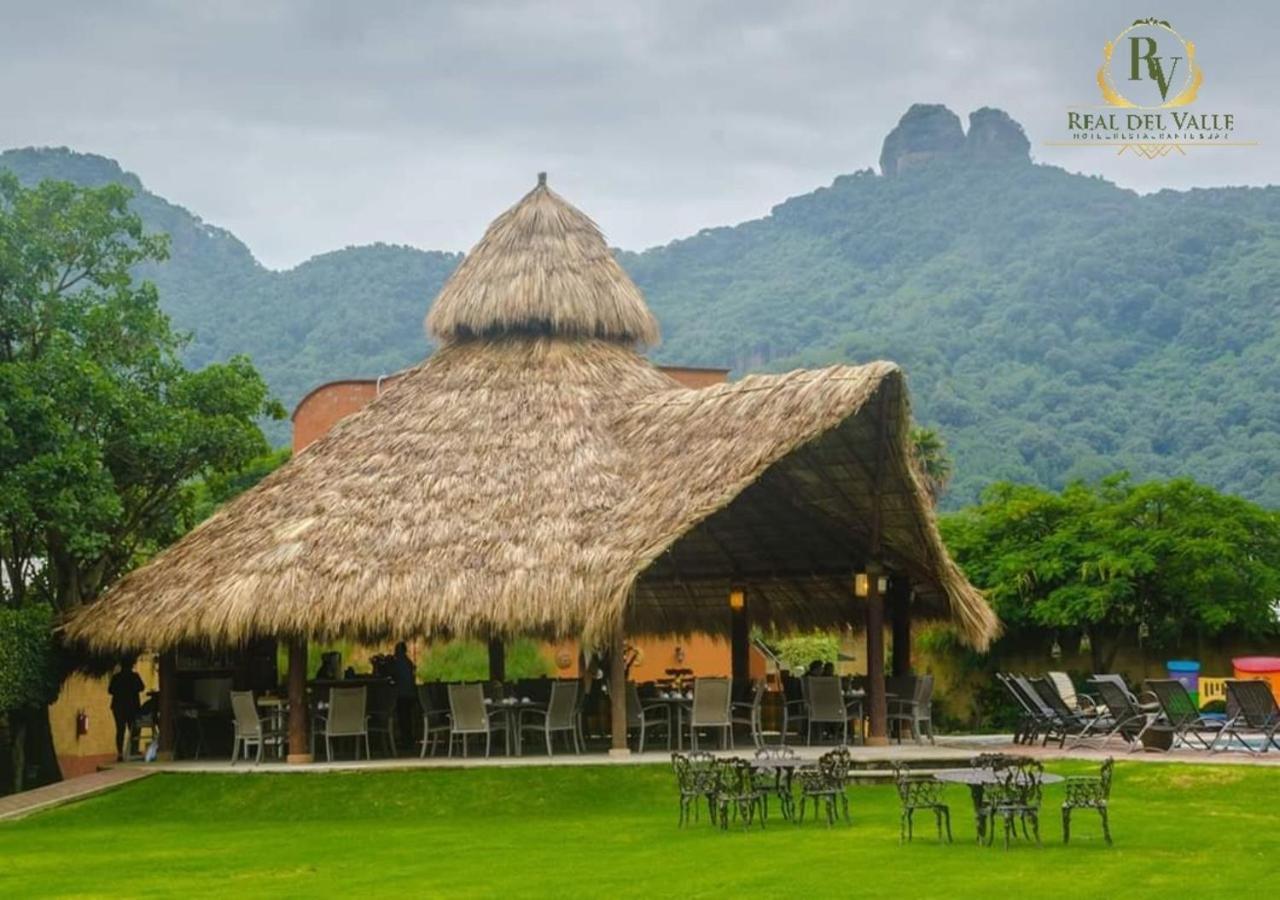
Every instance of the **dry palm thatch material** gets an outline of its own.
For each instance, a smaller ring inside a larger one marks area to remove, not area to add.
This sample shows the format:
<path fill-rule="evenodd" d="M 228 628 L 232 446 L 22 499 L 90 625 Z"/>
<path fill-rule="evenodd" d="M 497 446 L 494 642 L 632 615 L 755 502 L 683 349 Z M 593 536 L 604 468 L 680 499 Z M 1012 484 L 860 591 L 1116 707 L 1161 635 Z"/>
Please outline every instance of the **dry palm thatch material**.
<path fill-rule="evenodd" d="M 745 378 L 736 383 L 697 390 L 683 388 L 639 356 L 633 345 L 656 337 L 656 325 L 590 220 L 541 185 L 496 221 L 443 292 L 428 322 L 444 345 L 377 398 L 74 617 L 65 627 L 70 638 L 109 651 L 196 644 L 235 645 L 260 636 L 383 640 L 410 635 L 580 637 L 599 644 L 622 619 L 633 630 L 658 633 L 725 632 L 728 585 L 747 585 L 753 620 L 779 627 L 832 627 L 855 619 L 851 573 L 867 561 L 884 560 L 916 586 L 915 610 L 922 615 L 951 620 L 973 646 L 984 647 L 999 627 L 987 604 L 945 554 L 926 495 L 909 460 L 907 393 L 900 370 L 888 362 Z"/>
<path fill-rule="evenodd" d="M 515 331 L 608 339 L 651 347 L 659 342 L 659 327 L 639 290 L 616 261 L 593 221 L 548 188 L 542 173 L 537 187 L 494 221 L 482 239 L 445 284 L 426 318 L 428 333 L 442 341 L 506 334 Z"/>

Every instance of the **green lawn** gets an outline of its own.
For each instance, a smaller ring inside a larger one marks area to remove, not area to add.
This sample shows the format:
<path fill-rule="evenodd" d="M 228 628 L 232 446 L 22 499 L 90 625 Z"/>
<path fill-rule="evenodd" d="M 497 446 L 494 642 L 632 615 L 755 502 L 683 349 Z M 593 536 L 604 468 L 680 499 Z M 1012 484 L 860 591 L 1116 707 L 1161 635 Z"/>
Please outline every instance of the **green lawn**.
<path fill-rule="evenodd" d="M 1059 788 L 1046 788 L 1045 847 L 976 847 L 966 789 L 949 786 L 957 842 L 939 847 L 927 821 L 914 845 L 898 846 L 896 796 L 888 786 L 851 788 L 852 826 L 793 825 L 775 819 L 766 831 L 720 833 L 705 824 L 677 831 L 672 777 L 665 766 L 446 770 L 292 775 L 158 775 L 85 801 L 12 823 L 0 823 L 0 896 L 62 895 L 171 896 L 336 896 L 635 896 L 639 895 L 909 897 L 1202 897 L 1255 893 L 1280 870 L 1280 768 L 1121 763 L 1117 768 L 1112 817 L 1116 847 L 1103 845 L 1096 815 L 1078 812 L 1070 847 L 1060 845 Z M 1065 774 L 1091 768 L 1080 763 L 1054 763 L 1048 769 Z"/>

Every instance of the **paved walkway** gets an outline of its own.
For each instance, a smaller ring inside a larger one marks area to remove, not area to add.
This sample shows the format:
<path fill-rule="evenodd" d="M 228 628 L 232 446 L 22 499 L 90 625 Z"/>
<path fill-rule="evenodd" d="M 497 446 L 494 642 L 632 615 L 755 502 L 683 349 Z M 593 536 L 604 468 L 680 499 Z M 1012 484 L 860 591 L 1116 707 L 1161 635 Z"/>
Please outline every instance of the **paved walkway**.
<path fill-rule="evenodd" d="M 154 768 L 135 766 L 118 766 L 43 787 L 0 798 L 0 821 L 20 818 L 30 814 L 77 800 L 153 774 Z"/>

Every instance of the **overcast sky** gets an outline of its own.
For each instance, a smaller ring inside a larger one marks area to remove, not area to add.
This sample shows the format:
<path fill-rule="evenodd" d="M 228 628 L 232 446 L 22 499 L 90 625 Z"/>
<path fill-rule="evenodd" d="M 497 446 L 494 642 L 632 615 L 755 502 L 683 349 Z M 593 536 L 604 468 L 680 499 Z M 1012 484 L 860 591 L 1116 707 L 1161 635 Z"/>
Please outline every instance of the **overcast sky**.
<path fill-rule="evenodd" d="M 598 220 L 613 244 L 636 250 L 712 227 L 763 216 L 775 203 L 877 162 L 882 139 L 912 102 L 943 102 L 963 117 L 984 104 L 1003 108 L 1027 128 L 1036 160 L 1100 175 L 1137 189 L 1280 182 L 1280 59 L 1273 48 L 1280 6 L 1271 2 L 1215 4 L 1161 0 L 1156 11 L 1195 44 L 1206 78 L 1195 109 L 1234 112 L 1239 138 L 1260 140 L 1262 147 L 1189 150 L 1189 156 L 1144 162 L 1101 149 L 1047 147 L 1043 142 L 1062 138 L 1067 105 L 1098 103 L 1094 76 L 1104 44 L 1136 17 L 1153 14 L 1149 3 L 997 3 L 692 2 L 480 3 L 124 0 L 0 0 L 0 147 L 60 145 L 116 158 L 155 192 L 240 236 L 266 265 L 281 268 L 345 245 L 386 241 L 433 249 L 468 249 L 491 219 L 533 185 L 537 170 L 548 169 L 552 186 Z"/>

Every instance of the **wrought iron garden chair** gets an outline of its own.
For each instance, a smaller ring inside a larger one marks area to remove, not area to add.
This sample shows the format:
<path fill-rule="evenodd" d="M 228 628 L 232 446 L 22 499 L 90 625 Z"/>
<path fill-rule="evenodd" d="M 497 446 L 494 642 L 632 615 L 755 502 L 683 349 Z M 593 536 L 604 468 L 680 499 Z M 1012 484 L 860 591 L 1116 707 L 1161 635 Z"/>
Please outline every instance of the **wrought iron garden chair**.
<path fill-rule="evenodd" d="M 984 800 L 989 818 L 989 825 L 986 830 L 987 844 L 991 844 L 994 839 L 995 822 L 998 818 L 1003 822 L 1005 848 L 1009 849 L 1011 838 L 1017 836 L 1017 822 L 1021 823 L 1024 838 L 1040 843 L 1039 826 L 1039 816 L 1042 798 L 1042 784 L 1043 766 L 1039 761 L 1023 759 L 1012 764 L 996 768 L 998 783 L 986 790 Z M 1028 823 L 1031 830 L 1028 834 Z"/>
<path fill-rule="evenodd" d="M 846 822 L 850 821 L 846 788 L 849 776 L 850 758 L 848 751 L 843 747 L 837 747 L 820 757 L 816 766 L 798 769 L 795 776 L 800 780 L 801 789 L 799 822 L 803 822 L 808 804 L 811 800 L 816 818 L 820 801 L 827 814 L 828 825 L 833 825 L 838 814 L 842 814 Z"/>
<path fill-rule="evenodd" d="M 764 811 L 767 820 L 768 810 L 768 797 L 771 793 L 778 798 L 781 813 L 785 819 L 792 819 L 794 815 L 794 798 L 792 790 L 792 777 L 795 767 L 791 766 L 768 767 L 758 763 L 776 760 L 797 760 L 797 753 L 793 748 L 785 746 L 771 746 L 758 748 L 755 755 L 758 764 L 754 771 L 754 777 L 757 788 L 764 792 Z"/>
<path fill-rule="evenodd" d="M 765 801 L 766 793 L 756 786 L 753 767 L 749 761 L 735 757 L 717 760 L 715 768 L 716 776 L 715 801 L 717 816 L 721 829 L 727 829 L 731 818 L 737 820 L 745 829 L 755 822 L 758 809 L 762 829 L 766 823 Z"/>
<path fill-rule="evenodd" d="M 1194 749 L 1212 750 L 1224 730 L 1225 722 L 1203 716 L 1181 682 L 1174 679 L 1150 679 L 1145 683 L 1158 700 L 1162 716 L 1173 730 L 1174 747 L 1180 742 Z"/>
<path fill-rule="evenodd" d="M 944 801 L 944 785 L 929 775 L 914 773 L 908 768 L 893 762 L 894 779 L 901 806 L 900 823 L 900 843 L 909 842 L 913 839 L 913 815 L 918 810 L 928 810 L 935 816 L 939 842 L 943 840 L 944 824 L 947 844 L 952 842 L 949 806 Z"/>
<path fill-rule="evenodd" d="M 1232 738 L 1238 740 L 1249 752 L 1254 754 L 1266 752 L 1273 747 L 1280 750 L 1280 708 L 1267 683 L 1255 680 L 1227 680 L 1226 685 L 1229 707 L 1234 709 L 1234 715 L 1230 716 L 1223 731 L 1224 745 L 1222 749 L 1229 749 Z M 1251 735 L 1259 740 L 1260 747 L 1255 747 L 1248 739 Z"/>
<path fill-rule="evenodd" d="M 699 817 L 699 811 L 702 801 L 707 803 L 712 823 L 716 822 L 715 798 L 717 783 L 716 758 L 710 753 L 694 751 L 689 753 L 672 753 L 671 758 L 678 785 L 680 804 L 679 826 L 683 827 L 689 820 L 691 810 L 695 822 Z"/>
<path fill-rule="evenodd" d="M 1066 796 L 1062 806 L 1063 842 L 1068 844 L 1070 837 L 1070 820 L 1072 811 L 1076 809 L 1095 809 L 1100 814 L 1104 838 L 1108 845 L 1113 844 L 1109 827 L 1108 808 L 1114 763 L 1113 758 L 1109 757 L 1102 763 L 1099 776 L 1068 776 L 1065 781 Z"/>

